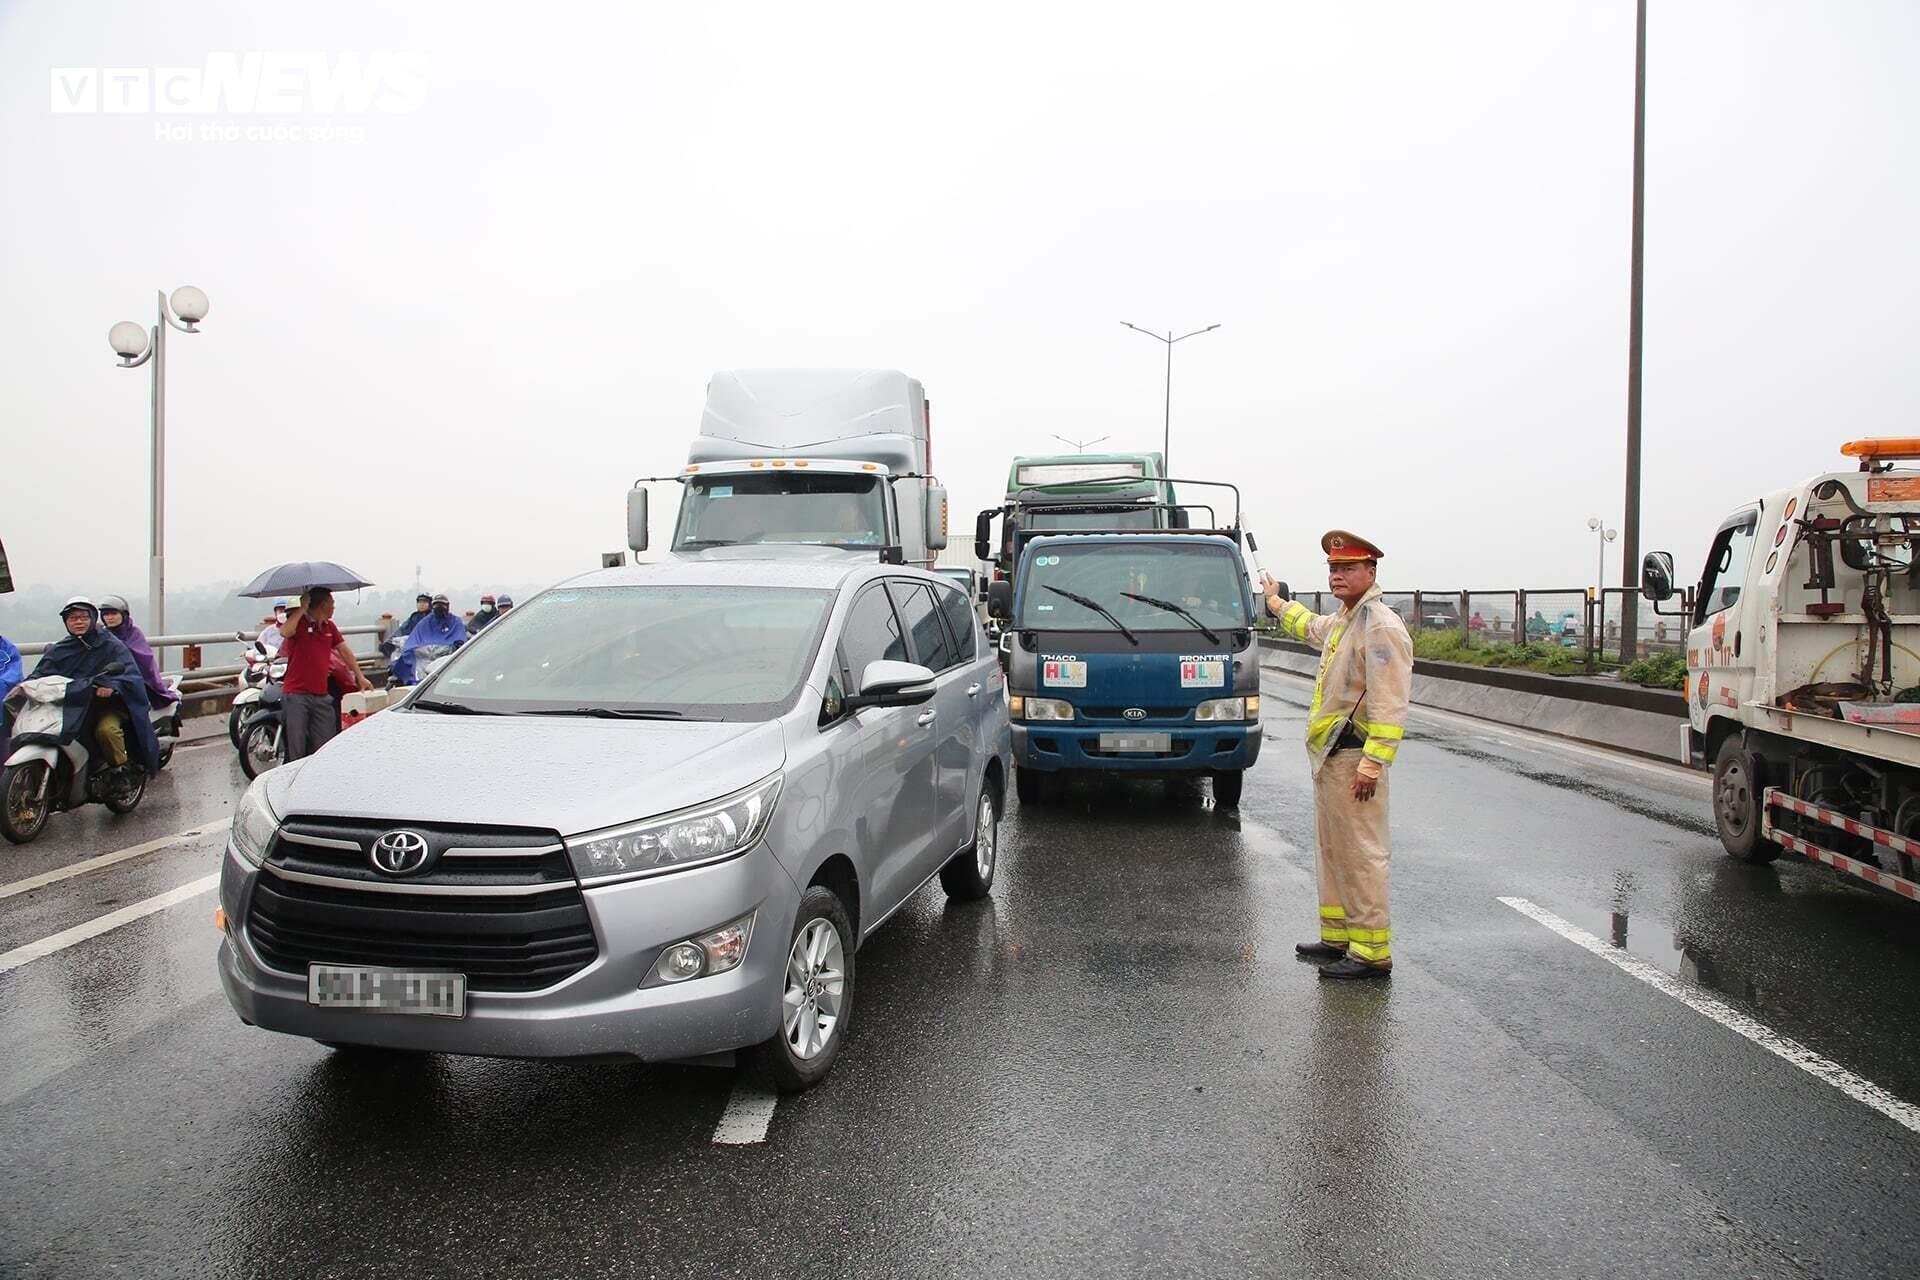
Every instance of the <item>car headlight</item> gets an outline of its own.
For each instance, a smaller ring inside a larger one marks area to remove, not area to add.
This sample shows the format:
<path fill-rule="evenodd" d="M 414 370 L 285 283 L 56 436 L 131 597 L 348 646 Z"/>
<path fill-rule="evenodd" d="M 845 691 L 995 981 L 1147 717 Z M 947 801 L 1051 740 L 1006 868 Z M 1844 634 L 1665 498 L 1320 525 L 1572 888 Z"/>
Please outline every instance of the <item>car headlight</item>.
<path fill-rule="evenodd" d="M 704 934 L 673 944 L 663 950 L 653 970 L 653 977 L 662 983 L 672 984 L 699 977 L 723 973 L 738 967 L 743 961 L 755 917 L 754 912 Z"/>
<path fill-rule="evenodd" d="M 1255 695 L 1210 700 L 1201 702 L 1195 709 L 1195 720 L 1199 722 L 1240 722 L 1259 719 L 1259 697 Z"/>
<path fill-rule="evenodd" d="M 709 802 L 631 824 L 569 838 L 566 845 L 573 869 L 583 883 L 591 884 L 670 872 L 726 859 L 748 850 L 763 834 L 780 791 L 781 777 L 777 773 L 742 790 Z"/>
<path fill-rule="evenodd" d="M 1063 700 L 1029 697 L 1024 699 L 1024 718 L 1030 721 L 1071 721 L 1075 718 L 1074 709 L 1070 702 Z"/>
<path fill-rule="evenodd" d="M 231 842 L 235 850 L 248 862 L 257 867 L 263 862 L 279 822 L 266 803 L 263 789 L 268 777 L 263 775 L 249 786 L 238 804 L 231 827 Z"/>

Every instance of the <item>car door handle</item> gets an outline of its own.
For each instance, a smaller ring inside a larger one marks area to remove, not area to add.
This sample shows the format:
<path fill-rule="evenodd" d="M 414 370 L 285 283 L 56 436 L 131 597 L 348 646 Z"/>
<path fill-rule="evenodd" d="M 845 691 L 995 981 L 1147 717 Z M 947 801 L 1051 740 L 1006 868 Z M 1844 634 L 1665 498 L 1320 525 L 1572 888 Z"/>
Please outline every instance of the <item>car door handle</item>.
<path fill-rule="evenodd" d="M 968 687 L 965 692 L 969 698 L 977 696 L 981 691 L 984 686 L 980 683 L 976 682 Z"/>
<path fill-rule="evenodd" d="M 930 725 L 935 721 L 937 713 L 933 710 L 929 710 L 920 714 L 916 720 L 916 724 L 923 727 Z"/>

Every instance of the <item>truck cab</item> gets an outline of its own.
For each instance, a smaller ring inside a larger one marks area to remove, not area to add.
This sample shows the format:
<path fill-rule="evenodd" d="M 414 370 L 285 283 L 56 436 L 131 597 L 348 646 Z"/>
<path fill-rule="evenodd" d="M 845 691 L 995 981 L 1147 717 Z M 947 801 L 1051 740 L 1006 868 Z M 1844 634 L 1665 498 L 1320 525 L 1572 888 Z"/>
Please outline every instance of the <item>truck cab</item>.
<path fill-rule="evenodd" d="M 993 583 L 992 599 L 1011 636 L 1008 673 L 1017 791 L 1023 803 L 1041 803 L 1074 773 L 1212 779 L 1216 804 L 1237 806 L 1244 770 L 1256 761 L 1260 747 L 1259 668 L 1254 631 L 1254 606 L 1237 540 L 1225 531 L 1149 531 L 1037 534 L 1022 549 L 1015 583 Z"/>
<path fill-rule="evenodd" d="M 1841 452 L 1860 461 L 1858 471 L 1827 473 L 1745 503 L 1718 522 L 1697 584 L 1679 591 L 1671 555 L 1652 552 L 1643 564 L 1642 591 L 1662 614 L 1682 618 L 1686 636 L 1688 722 L 1681 754 L 1686 762 L 1713 768 L 1715 821 L 1727 852 L 1743 861 L 1766 862 L 1790 848 L 1914 897 L 1920 892 L 1920 829 L 1920 525 L 1920 439 L 1850 441 Z"/>
<path fill-rule="evenodd" d="M 980 512 L 976 522 L 976 558 L 991 562 L 996 579 L 1011 581 L 1017 568 L 1023 535 L 1080 530 L 1147 530 L 1184 526 L 1187 514 L 1173 505 L 1173 493 L 1159 452 L 1017 456 L 1010 466 L 1003 505 Z M 997 518 L 1002 524 L 997 545 L 991 527 Z"/>

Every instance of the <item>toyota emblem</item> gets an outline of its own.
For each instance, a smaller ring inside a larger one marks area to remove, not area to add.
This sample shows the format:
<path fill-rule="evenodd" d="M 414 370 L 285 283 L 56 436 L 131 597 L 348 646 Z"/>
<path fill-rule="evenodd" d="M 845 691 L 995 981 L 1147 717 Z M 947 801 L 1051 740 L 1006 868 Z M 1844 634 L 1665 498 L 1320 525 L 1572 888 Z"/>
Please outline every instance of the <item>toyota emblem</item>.
<path fill-rule="evenodd" d="M 1143 720 L 1147 717 L 1147 713 L 1145 709 L 1136 707 L 1130 707 L 1123 710 L 1123 718 L 1129 721 L 1139 721 Z"/>
<path fill-rule="evenodd" d="M 375 841 L 370 852 L 370 863 L 376 871 L 393 876 L 405 876 L 420 871 L 427 863 L 430 850 L 426 838 L 416 831 L 401 829 L 386 832 Z"/>

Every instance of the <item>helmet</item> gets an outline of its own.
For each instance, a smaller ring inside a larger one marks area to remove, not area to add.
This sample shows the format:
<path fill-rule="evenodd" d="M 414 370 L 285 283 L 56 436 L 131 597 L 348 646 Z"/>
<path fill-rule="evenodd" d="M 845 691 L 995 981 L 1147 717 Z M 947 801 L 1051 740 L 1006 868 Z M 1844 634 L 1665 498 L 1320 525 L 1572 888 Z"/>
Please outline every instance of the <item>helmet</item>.
<path fill-rule="evenodd" d="M 286 598 L 276 598 L 272 606 L 274 610 L 279 611 L 288 610 L 290 606 Z"/>
<path fill-rule="evenodd" d="M 497 600 L 497 607 L 513 607 L 514 601 L 510 595 L 500 595 Z"/>
<path fill-rule="evenodd" d="M 60 608 L 59 615 L 63 620 L 70 613 L 76 610 L 81 610 L 97 617 L 98 609 L 89 598 L 82 596 L 77 596 L 69 599 Z"/>
<path fill-rule="evenodd" d="M 124 615 L 130 613 L 127 601 L 124 597 L 116 594 L 111 594 L 102 597 L 99 603 L 99 607 L 103 612 L 109 610 L 116 611 Z"/>
<path fill-rule="evenodd" d="M 444 593 L 437 593 L 431 598 L 431 603 L 435 605 L 450 604 L 449 597 Z"/>
<path fill-rule="evenodd" d="M 494 595 L 489 593 L 481 596 L 481 603 L 486 604 L 492 604 L 496 602 Z"/>

